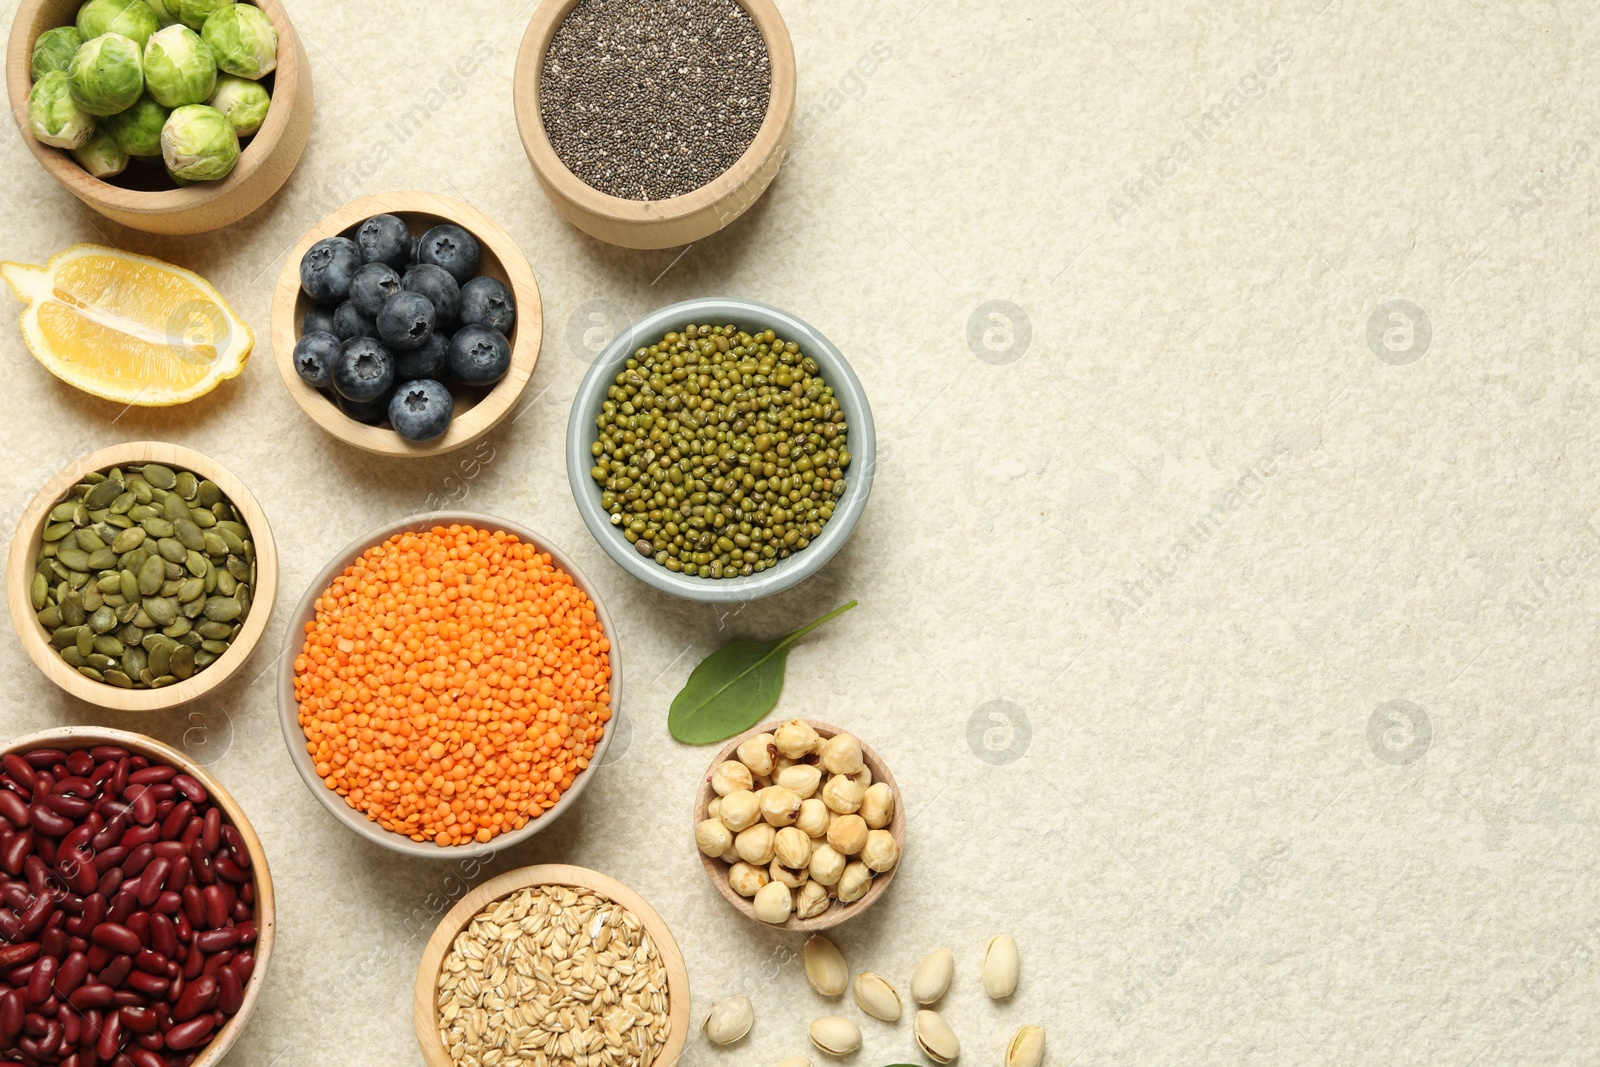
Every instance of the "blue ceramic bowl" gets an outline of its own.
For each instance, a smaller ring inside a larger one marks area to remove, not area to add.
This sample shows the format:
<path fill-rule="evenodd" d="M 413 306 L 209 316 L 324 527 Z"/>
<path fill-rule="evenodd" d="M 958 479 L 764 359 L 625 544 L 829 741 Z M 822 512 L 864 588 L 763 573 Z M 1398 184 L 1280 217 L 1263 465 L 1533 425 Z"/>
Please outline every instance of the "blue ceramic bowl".
<path fill-rule="evenodd" d="M 789 589 L 821 569 L 848 540 L 870 496 L 876 453 L 875 427 L 864 389 L 840 351 L 815 328 L 785 311 L 753 301 L 721 297 L 695 299 L 664 307 L 640 319 L 606 348 L 586 374 L 574 401 L 568 425 L 566 449 L 569 480 L 579 510 L 592 535 L 620 567 L 654 588 L 686 599 L 718 603 L 747 602 Z M 807 547 L 759 573 L 745 577 L 713 579 L 674 572 L 641 555 L 615 526 L 601 503 L 601 490 L 590 475 L 593 462 L 591 448 L 598 435 L 596 423 L 608 390 L 634 351 L 659 341 L 666 333 L 690 324 L 733 324 L 750 333 L 771 329 L 782 339 L 794 342 L 818 364 L 823 378 L 832 388 L 846 416 L 851 463 L 846 475 L 846 490 L 835 506 L 834 515 Z"/>

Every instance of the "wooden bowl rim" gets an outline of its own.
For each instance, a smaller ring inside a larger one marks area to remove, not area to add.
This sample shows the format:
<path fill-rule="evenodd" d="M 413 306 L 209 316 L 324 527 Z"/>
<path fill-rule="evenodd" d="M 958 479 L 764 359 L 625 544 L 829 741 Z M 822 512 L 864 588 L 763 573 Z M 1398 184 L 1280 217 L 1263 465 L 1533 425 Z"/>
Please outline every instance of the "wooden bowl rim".
<path fill-rule="evenodd" d="M 454 1062 L 438 1040 L 436 996 L 438 977 L 454 937 L 485 907 L 521 889 L 544 885 L 557 885 L 589 889 L 632 911 L 653 939 L 668 975 L 668 1037 L 655 1063 L 669 1067 L 680 1058 L 688 1037 L 691 1002 L 686 964 L 668 925 L 641 895 L 619 881 L 594 870 L 567 864 L 547 864 L 520 868 L 490 879 L 464 896 L 440 921 L 426 945 L 418 970 L 413 999 L 414 1026 L 422 1056 L 430 1067 L 455 1067 Z"/>
<path fill-rule="evenodd" d="M 379 526 L 341 548 L 311 581 L 288 623 L 277 669 L 280 728 L 296 770 L 307 787 L 337 820 L 367 841 L 401 854 L 427 860 L 487 859 L 542 832 L 577 803 L 602 761 L 614 735 L 622 701 L 622 669 L 617 629 L 595 585 L 569 555 L 541 534 L 517 522 L 481 513 L 449 511 L 413 515 Z M 333 581 L 362 553 L 399 533 L 454 524 L 502 530 L 550 555 L 552 562 L 572 578 L 575 585 L 589 595 L 604 634 L 609 638 L 610 683 L 612 716 L 589 763 L 555 805 L 519 829 L 500 834 L 487 842 L 442 847 L 431 842 L 419 842 L 382 827 L 321 781 L 307 750 L 307 738 L 299 720 L 299 706 L 294 694 L 295 658 L 317 600 Z"/>
<path fill-rule="evenodd" d="M 475 442 L 498 426 L 513 410 L 532 379 L 541 351 L 543 327 L 542 302 L 538 284 L 525 255 L 510 234 L 483 212 L 466 203 L 437 194 L 418 191 L 392 191 L 359 198 L 322 218 L 290 252 L 274 293 L 270 321 L 271 342 L 278 370 L 295 402 L 322 429 L 347 444 L 380 455 L 420 458 L 445 454 Z M 516 317 L 511 336 L 511 368 L 479 402 L 452 422 L 450 429 L 435 442 L 409 444 L 391 429 L 355 422 L 299 377 L 293 365 L 293 349 L 301 334 L 296 309 L 301 290 L 299 264 L 306 252 L 319 240 L 339 235 L 372 216 L 383 213 L 428 215 L 451 221 L 472 233 L 506 276 L 516 302 Z"/>
<path fill-rule="evenodd" d="M 771 82 L 768 105 L 756 135 L 738 159 L 726 171 L 699 188 L 666 200 L 642 201 L 617 197 L 593 188 L 571 171 L 556 153 L 543 126 L 539 95 L 544 59 L 555 33 L 580 0 L 542 0 L 525 32 L 515 65 L 513 85 L 515 111 L 521 139 L 539 177 L 563 197 L 588 213 L 625 224 L 653 224 L 681 220 L 706 209 L 735 194 L 757 173 L 773 150 L 788 138 L 796 96 L 796 70 L 792 40 L 782 15 L 772 0 L 737 0 L 760 30 L 768 53 Z"/>
<path fill-rule="evenodd" d="M 861 900 L 847 905 L 834 901 L 822 915 L 803 920 L 793 915 L 782 925 L 773 925 L 756 918 L 752 901 L 734 892 L 729 884 L 728 865 L 695 849 L 708 876 L 725 899 L 743 915 L 767 929 L 809 934 L 829 930 L 860 915 L 883 895 L 904 861 L 906 816 L 903 794 L 887 763 L 862 740 L 861 745 L 864 761 L 873 774 L 875 782 L 888 783 L 895 797 L 895 810 L 888 828 L 901 852 L 900 861 L 886 873 L 874 875 L 873 886 Z M 771 732 L 792 718 L 764 722 L 728 741 L 711 763 L 697 793 L 694 817 L 695 825 L 707 818 L 709 805 L 715 794 L 710 784 L 711 773 L 723 762 L 736 759 L 737 747 L 752 737 Z M 860 739 L 854 732 L 825 722 L 802 719 L 826 739 L 845 732 Z"/>
<path fill-rule="evenodd" d="M 198 780 L 242 836 L 251 859 L 256 898 L 257 941 L 254 967 L 239 1011 L 229 1018 L 193 1063 L 191 1067 L 213 1067 L 227 1054 L 242 1032 L 259 998 L 272 952 L 275 935 L 275 901 L 266 852 L 243 809 L 216 777 L 188 756 L 146 735 L 111 728 L 74 726 L 43 730 L 13 739 L 0 748 L 2 753 L 15 753 L 40 748 L 58 748 L 67 751 L 107 744 L 164 761 Z"/>
<path fill-rule="evenodd" d="M 174 444 L 145 440 L 109 446 L 76 459 L 54 475 L 35 496 L 17 525 L 11 542 L 7 567 L 7 594 L 12 622 L 26 653 L 43 674 L 67 693 L 87 703 L 114 711 L 149 712 L 168 710 L 190 703 L 225 684 L 251 659 L 265 634 L 276 601 L 279 573 L 275 542 L 266 515 L 247 487 L 219 462 L 199 452 Z M 125 690 L 83 677 L 56 654 L 32 610 L 29 588 L 35 560 L 49 512 L 85 474 L 147 462 L 165 463 L 200 474 L 216 483 L 227 499 L 243 512 L 256 550 L 257 579 L 251 609 L 238 639 L 213 665 L 176 684 L 161 689 Z"/>
<path fill-rule="evenodd" d="M 40 10 L 52 0 L 21 0 L 13 20 L 8 52 L 8 85 L 13 113 L 22 139 L 42 166 L 59 183 L 88 204 L 102 204 L 113 209 L 149 215 L 172 215 L 195 211 L 231 197 L 237 189 L 258 171 L 279 147 L 290 126 L 295 98 L 299 90 L 301 52 L 295 31 L 281 0 L 246 0 L 268 15 L 279 35 L 278 61 L 267 119 L 242 152 L 232 172 L 224 180 L 165 190 L 148 191 L 123 188 L 89 175 L 66 151 L 39 143 L 29 131 L 27 99 L 32 87 L 31 54 L 37 35 L 33 31 Z"/>

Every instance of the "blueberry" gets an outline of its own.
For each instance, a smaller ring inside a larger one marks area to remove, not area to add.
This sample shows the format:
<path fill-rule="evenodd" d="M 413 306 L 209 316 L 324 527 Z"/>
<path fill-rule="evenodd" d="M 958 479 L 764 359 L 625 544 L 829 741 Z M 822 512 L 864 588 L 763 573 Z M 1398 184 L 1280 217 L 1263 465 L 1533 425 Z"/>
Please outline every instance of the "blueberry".
<path fill-rule="evenodd" d="M 370 425 L 378 425 L 384 422 L 387 416 L 390 399 L 389 394 L 385 393 L 373 400 L 362 402 L 351 401 L 341 395 L 335 394 L 335 402 L 339 410 L 349 418 Z"/>
<path fill-rule="evenodd" d="M 451 370 L 460 381 L 470 386 L 489 386 L 500 380 L 509 369 L 511 356 L 510 345 L 504 335 L 497 331 L 483 326 L 466 326 L 454 335 L 449 346 Z"/>
<path fill-rule="evenodd" d="M 447 388 L 436 380 L 423 379 L 402 383 L 393 394 L 388 409 L 389 422 L 395 431 L 405 440 L 421 442 L 433 440 L 443 435 L 449 428 L 453 413 L 453 398 Z"/>
<path fill-rule="evenodd" d="M 361 265 L 361 255 L 355 243 L 345 237 L 334 237 L 317 242 L 304 256 L 299 266 L 303 290 L 314 300 L 325 305 L 336 305 L 347 299 L 354 275 Z"/>
<path fill-rule="evenodd" d="M 439 379 L 449 370 L 449 335 L 435 331 L 430 337 L 427 343 L 419 349 L 394 353 L 397 380 L 401 382 L 422 379 Z"/>
<path fill-rule="evenodd" d="M 390 349 L 396 351 L 414 350 L 426 344 L 433 331 L 435 319 L 434 306 L 425 296 L 411 292 L 401 292 L 386 302 L 377 317 L 378 335 Z"/>
<path fill-rule="evenodd" d="M 404 268 L 411 254 L 413 240 L 405 223 L 394 215 L 382 214 L 370 218 L 359 226 L 355 239 L 365 263 L 383 263 L 398 271 Z"/>
<path fill-rule="evenodd" d="M 315 388 L 322 389 L 330 385 L 332 364 L 341 347 L 341 340 L 331 332 L 318 331 L 304 334 L 294 346 L 293 359 L 296 370 L 302 379 Z"/>
<path fill-rule="evenodd" d="M 377 328 L 374 320 L 366 316 L 350 300 L 340 305 L 334 314 L 334 328 L 332 332 L 343 341 L 358 337 L 377 338 Z"/>
<path fill-rule="evenodd" d="M 389 299 L 400 293 L 400 276 L 392 267 L 380 262 L 369 262 L 361 267 L 355 274 L 350 291 L 350 300 L 362 313 L 370 318 L 377 316 Z"/>
<path fill-rule="evenodd" d="M 493 277 L 481 276 L 470 280 L 461 287 L 459 318 L 463 324 L 484 326 L 509 335 L 515 320 L 515 308 L 512 296 L 506 286 Z"/>
<path fill-rule="evenodd" d="M 301 323 L 301 335 L 319 332 L 335 333 L 335 316 L 333 310 L 322 305 L 314 304 L 308 309 Z"/>
<path fill-rule="evenodd" d="M 480 260 L 480 249 L 477 239 L 463 228 L 452 224 L 442 224 L 431 229 L 424 234 L 419 245 L 418 258 L 420 263 L 437 265 L 448 271 L 458 283 L 465 283 L 477 273 Z"/>
<path fill-rule="evenodd" d="M 388 393 L 395 380 L 394 362 L 390 352 L 375 339 L 359 337 L 345 342 L 340 348 L 332 363 L 332 385 L 340 396 L 347 400 L 358 402 L 372 401 Z"/>
<path fill-rule="evenodd" d="M 435 329 L 447 328 L 456 322 L 460 305 L 460 288 L 455 278 L 443 268 L 430 264 L 420 264 L 408 269 L 402 280 L 402 290 L 410 292 L 415 292 L 427 298 L 434 307 L 436 316 Z"/>

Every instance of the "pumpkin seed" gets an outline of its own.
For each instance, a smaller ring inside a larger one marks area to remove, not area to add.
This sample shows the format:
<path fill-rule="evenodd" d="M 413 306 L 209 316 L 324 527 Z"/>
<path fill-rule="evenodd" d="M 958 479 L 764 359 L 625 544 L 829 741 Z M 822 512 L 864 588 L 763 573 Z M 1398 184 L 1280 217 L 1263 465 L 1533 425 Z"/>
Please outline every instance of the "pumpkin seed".
<path fill-rule="evenodd" d="M 141 525 L 149 535 L 159 538 L 172 536 L 174 532 L 173 524 L 164 518 L 158 517 L 152 517 L 142 520 Z"/>
<path fill-rule="evenodd" d="M 228 572 L 241 581 L 249 581 L 250 573 L 250 565 L 248 561 L 236 555 L 230 555 L 227 560 L 226 565 Z"/>
<path fill-rule="evenodd" d="M 189 633 L 193 625 L 190 619 L 184 615 L 180 615 L 172 625 L 162 628 L 162 634 L 168 638 L 177 639 Z M 198 600 L 196 603 L 203 603 Z"/>
<path fill-rule="evenodd" d="M 215 591 L 224 596 L 233 596 L 237 590 L 238 581 L 230 571 L 225 570 L 216 573 Z"/>
<path fill-rule="evenodd" d="M 207 599 L 204 604 L 204 614 L 207 619 L 214 621 L 230 621 L 238 617 L 241 613 L 241 607 L 238 601 L 232 598 L 223 596 L 214 596 Z"/>
<path fill-rule="evenodd" d="M 93 649 L 98 654 L 119 659 L 125 650 L 124 646 L 116 637 L 106 635 L 94 638 Z"/>
<path fill-rule="evenodd" d="M 170 659 L 173 649 L 177 647 L 175 643 L 164 639 L 163 642 L 156 645 L 148 650 L 148 665 L 151 672 L 158 676 L 168 674 L 170 670 Z"/>
<path fill-rule="evenodd" d="M 142 527 L 131 527 L 117 534 L 110 547 L 121 556 L 139 547 L 148 536 Z"/>
<path fill-rule="evenodd" d="M 176 473 L 170 468 L 162 464 L 146 463 L 141 472 L 142 476 L 151 486 L 166 490 L 172 489 L 176 483 Z"/>
<path fill-rule="evenodd" d="M 46 542 L 52 542 L 59 541 L 74 529 L 73 525 L 69 520 L 48 525 L 43 532 L 42 539 Z"/>
<path fill-rule="evenodd" d="M 137 589 L 140 594 L 147 596 L 156 594 L 165 578 L 165 570 L 162 559 L 158 557 L 151 557 L 144 562 L 138 573 Z"/>
<path fill-rule="evenodd" d="M 105 546 L 105 543 L 93 529 L 84 528 L 77 531 L 75 537 L 78 547 L 87 552 L 91 553 Z"/>
<path fill-rule="evenodd" d="M 87 656 L 93 652 L 93 646 L 95 635 L 92 629 L 86 625 L 81 625 L 76 629 L 75 640 L 75 645 L 80 654 Z"/>
<path fill-rule="evenodd" d="M 204 555 L 191 549 L 186 555 L 186 564 L 188 572 L 194 576 L 203 578 L 212 568 L 209 562 Z"/>
<path fill-rule="evenodd" d="M 202 638 L 211 641 L 225 641 L 232 635 L 233 627 L 226 623 L 208 620 L 196 627 L 196 631 L 200 634 Z"/>
<path fill-rule="evenodd" d="M 179 471 L 175 479 L 175 492 L 186 501 L 191 501 L 195 499 L 198 491 L 199 479 L 192 473 L 188 471 Z"/>
<path fill-rule="evenodd" d="M 180 603 L 187 603 L 205 594 L 203 578 L 191 578 L 181 583 L 176 595 Z"/>
<path fill-rule="evenodd" d="M 106 681 L 103 675 L 100 671 L 86 665 L 77 668 L 78 673 L 95 681 L 100 682 Z"/>
<path fill-rule="evenodd" d="M 60 651 L 61 658 L 70 666 L 74 668 L 80 667 L 86 665 L 86 659 L 77 650 L 75 646 L 70 646 Z"/>
<path fill-rule="evenodd" d="M 228 642 L 223 640 L 203 640 L 201 646 L 203 651 L 219 656 L 227 651 L 229 647 Z"/>
<path fill-rule="evenodd" d="M 112 570 L 117 566 L 118 554 L 109 547 L 103 547 L 90 554 L 88 561 L 89 569 L 96 572 Z"/>
<path fill-rule="evenodd" d="M 40 611 L 45 605 L 49 591 L 49 584 L 42 575 L 35 573 L 30 586 L 30 598 L 34 612 Z"/>
<path fill-rule="evenodd" d="M 188 506 L 182 497 L 174 493 L 166 498 L 163 502 L 163 515 L 169 521 L 175 523 L 180 519 L 187 519 L 189 514 Z"/>
<path fill-rule="evenodd" d="M 123 493 L 125 487 L 121 481 L 109 478 L 102 481 L 89 490 L 82 502 L 86 509 L 95 510 L 107 508 Z"/>
<path fill-rule="evenodd" d="M 103 673 L 103 681 L 116 687 L 126 689 L 134 688 L 132 679 L 122 670 L 110 669 Z"/>
<path fill-rule="evenodd" d="M 178 618 L 178 611 L 171 600 L 163 597 L 146 597 L 142 603 L 143 612 L 148 616 L 154 625 L 164 627 L 172 624 Z"/>
<path fill-rule="evenodd" d="M 77 634 L 79 627 L 75 626 L 63 626 L 52 632 L 51 639 L 52 645 L 60 650 L 75 646 Z"/>
<path fill-rule="evenodd" d="M 53 523 L 70 522 L 77 506 L 76 502 L 68 501 L 55 506 L 49 514 L 49 521 Z"/>
<path fill-rule="evenodd" d="M 140 522 L 161 516 L 161 511 L 147 501 L 139 504 L 129 510 L 126 514 L 127 518 L 135 522 Z"/>
<path fill-rule="evenodd" d="M 85 621 L 85 614 L 82 608 L 81 599 L 74 593 L 70 593 L 60 601 L 63 621 L 66 625 L 75 627 L 82 626 Z"/>
<path fill-rule="evenodd" d="M 61 626 L 61 617 L 59 608 L 52 604 L 47 606 L 38 613 L 38 620 L 45 629 L 52 632 Z"/>
<path fill-rule="evenodd" d="M 213 507 L 223 501 L 223 495 L 219 487 L 212 481 L 208 479 L 202 479 L 198 484 L 197 502 L 207 508 Z"/>
<path fill-rule="evenodd" d="M 193 675 L 195 668 L 195 656 L 194 649 L 187 645 L 180 644 L 171 652 L 170 665 L 171 672 L 180 679 L 187 679 Z"/>
<path fill-rule="evenodd" d="M 188 551 L 182 543 L 173 537 L 163 537 L 157 541 L 157 550 L 163 559 L 176 563 L 181 563 L 185 561 Z"/>
<path fill-rule="evenodd" d="M 58 551 L 57 557 L 62 564 L 73 571 L 86 572 L 89 567 L 89 555 L 80 548 L 63 546 Z"/>
<path fill-rule="evenodd" d="M 199 527 L 189 518 L 186 510 L 184 515 L 174 521 L 175 536 L 187 549 L 198 551 L 205 549 L 205 538 Z"/>
<path fill-rule="evenodd" d="M 117 621 L 115 613 L 112 609 L 102 606 L 92 612 L 87 623 L 96 634 L 104 634 L 116 627 Z"/>
<path fill-rule="evenodd" d="M 125 514 L 111 513 L 106 520 L 106 525 L 109 527 L 119 531 L 132 527 L 133 523 Z"/>
<path fill-rule="evenodd" d="M 214 527 L 218 520 L 215 515 L 208 510 L 201 508 L 193 508 L 190 513 L 190 519 L 198 528 L 207 529 Z"/>
<path fill-rule="evenodd" d="M 112 515 L 123 515 L 137 503 L 137 498 L 134 493 L 126 490 L 115 499 L 108 508 Z"/>

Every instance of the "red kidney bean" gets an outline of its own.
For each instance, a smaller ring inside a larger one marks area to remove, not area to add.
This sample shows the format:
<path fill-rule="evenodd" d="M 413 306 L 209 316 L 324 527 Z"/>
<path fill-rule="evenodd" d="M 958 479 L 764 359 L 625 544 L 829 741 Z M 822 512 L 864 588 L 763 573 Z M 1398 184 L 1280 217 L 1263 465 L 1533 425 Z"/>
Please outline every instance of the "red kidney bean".
<path fill-rule="evenodd" d="M 230 825 L 225 825 L 221 831 L 224 842 L 227 843 L 229 855 L 238 866 L 243 869 L 248 869 L 251 862 L 248 850 L 241 834 L 236 828 Z"/>
<path fill-rule="evenodd" d="M 140 910 L 131 915 L 125 924 L 138 937 L 141 944 L 148 944 L 150 925 L 150 913 Z"/>
<path fill-rule="evenodd" d="M 84 819 L 93 811 L 93 805 L 87 800 L 74 796 L 57 793 L 41 799 L 40 803 L 55 814 L 72 819 Z"/>
<path fill-rule="evenodd" d="M 155 842 L 159 834 L 159 827 L 152 825 L 131 826 L 124 834 L 119 843 L 131 849 L 136 849 L 141 846 Z"/>
<path fill-rule="evenodd" d="M 180 773 L 171 778 L 173 785 L 195 804 L 202 804 L 208 801 L 208 793 L 197 779 L 189 775 Z"/>
<path fill-rule="evenodd" d="M 204 924 L 207 929 L 217 929 L 226 925 L 231 908 L 233 894 L 227 891 L 227 887 L 222 885 L 210 885 L 203 890 L 204 912 Z"/>
<path fill-rule="evenodd" d="M 81 851 L 89 845 L 97 829 L 93 824 L 85 822 L 76 827 L 63 837 L 58 847 L 58 851 L 62 853 L 69 853 Z"/>
<path fill-rule="evenodd" d="M 136 953 L 141 946 L 138 936 L 127 927 L 115 922 L 105 922 L 96 926 L 91 932 L 91 939 L 96 943 L 122 953 Z"/>
<path fill-rule="evenodd" d="M 114 923 L 124 923 L 137 909 L 137 902 L 135 893 L 137 883 L 125 882 L 110 903 L 107 919 Z"/>
<path fill-rule="evenodd" d="M 35 836 L 31 828 L 17 833 L 0 856 L 0 868 L 13 877 L 19 876 L 22 872 L 25 859 L 34 852 Z"/>
<path fill-rule="evenodd" d="M 128 785 L 148 786 L 166 782 L 172 779 L 177 773 L 176 769 L 165 765 L 155 765 L 142 767 L 131 772 L 128 776 Z"/>
<path fill-rule="evenodd" d="M 181 896 L 176 892 L 168 890 L 161 893 L 153 906 L 153 913 L 168 916 L 176 915 L 181 908 Z"/>
<path fill-rule="evenodd" d="M 111 987 L 97 983 L 81 986 L 68 998 L 69 1003 L 80 1010 L 86 1010 L 92 1008 L 103 1008 L 109 1006 L 112 1002 L 114 991 Z"/>
<path fill-rule="evenodd" d="M 151 918 L 151 942 L 153 950 L 167 960 L 176 955 L 178 948 L 177 931 L 172 919 L 165 915 L 157 914 Z"/>
<path fill-rule="evenodd" d="M 90 778 L 82 776 L 63 778 L 54 785 L 53 792 L 58 795 L 69 795 L 85 799 L 93 799 L 99 792 L 99 785 Z"/>
<path fill-rule="evenodd" d="M 80 951 L 70 953 L 61 964 L 55 979 L 54 988 L 58 996 L 67 997 L 85 981 L 88 971 L 88 957 Z"/>
<path fill-rule="evenodd" d="M 9 753 L 0 758 L 0 764 L 11 778 L 31 792 L 36 780 L 36 772 L 30 763 L 18 755 Z"/>
<path fill-rule="evenodd" d="M 12 989 L 0 997 L 0 1045 L 10 1045 L 22 1031 L 24 1025 L 26 1010 L 23 1001 L 24 992 L 20 989 Z"/>
<path fill-rule="evenodd" d="M 126 787 L 128 779 L 133 770 L 128 759 L 122 759 L 117 762 L 109 781 L 109 792 L 119 797 Z"/>
<path fill-rule="evenodd" d="M 210 855 L 201 850 L 198 843 L 191 847 L 190 856 L 194 880 L 199 885 L 210 885 L 216 882 L 216 876 Z"/>
<path fill-rule="evenodd" d="M 222 966 L 218 971 L 216 977 L 218 989 L 217 1005 L 225 1015 L 232 1016 L 240 1010 L 243 1000 L 243 982 L 233 964 Z"/>
<path fill-rule="evenodd" d="M 38 832 L 57 839 L 74 827 L 71 819 L 57 813 L 41 803 L 36 803 L 30 807 L 30 825 Z"/>
<path fill-rule="evenodd" d="M 91 972 L 97 972 L 107 966 L 116 955 L 111 949 L 98 945 L 92 945 L 85 950 Z"/>
<path fill-rule="evenodd" d="M 82 1017 L 67 1004 L 63 1004 L 58 1007 L 56 1018 L 63 1026 L 63 1035 L 62 1044 L 67 1047 L 76 1046 L 79 1040 L 82 1024 Z"/>
<path fill-rule="evenodd" d="M 101 1028 L 101 1035 L 95 1049 L 96 1054 L 103 1060 L 111 1060 L 115 1058 L 120 1050 L 123 1038 L 122 1031 L 122 1025 L 120 1013 L 113 1013 L 106 1018 Z"/>
<path fill-rule="evenodd" d="M 125 954 L 119 954 L 110 961 L 98 974 L 96 979 L 97 983 L 116 990 L 130 975 L 132 968 L 132 957 Z"/>
<path fill-rule="evenodd" d="M 62 760 L 52 762 L 61 762 L 65 764 L 70 772 L 76 775 L 83 776 L 92 772 L 96 762 L 95 758 L 90 751 L 81 749 L 67 754 Z"/>
<path fill-rule="evenodd" d="M 168 858 L 157 857 L 145 868 L 138 884 L 137 897 L 139 904 L 146 908 L 153 906 L 164 888 L 171 872 L 172 862 Z"/>
<path fill-rule="evenodd" d="M 125 981 L 129 988 L 150 998 L 157 998 L 166 993 L 169 987 L 169 981 L 163 977 L 142 972 L 133 972 L 126 976 Z"/>
<path fill-rule="evenodd" d="M 126 847 L 118 845 L 95 852 L 94 865 L 102 878 L 115 869 L 117 871 L 119 884 L 121 879 L 126 873 L 120 869 L 120 864 L 127 858 L 130 853 Z"/>
<path fill-rule="evenodd" d="M 181 894 L 182 890 L 190 884 L 192 879 L 192 864 L 190 858 L 185 854 L 171 859 L 171 871 L 166 884 L 167 890 L 175 894 Z"/>
<path fill-rule="evenodd" d="M 140 825 L 152 825 L 156 818 L 156 799 L 149 788 L 130 786 L 129 793 L 133 794 L 130 798 L 132 819 Z M 159 827 L 155 827 L 155 832 L 159 834 Z"/>
<path fill-rule="evenodd" d="M 130 852 L 121 866 L 125 876 L 131 880 L 140 877 L 144 870 L 155 857 L 155 850 L 152 844 L 141 844 Z"/>
<path fill-rule="evenodd" d="M 125 1028 L 137 1034 L 149 1034 L 155 1031 L 160 1021 L 159 1015 L 153 1008 L 145 1007 L 130 1007 L 122 1007 L 119 1012 Z"/>
<path fill-rule="evenodd" d="M 27 942 L 0 947 L 0 970 L 6 969 L 31 962 L 39 956 L 41 947 L 39 942 Z"/>
<path fill-rule="evenodd" d="M 212 1015 L 202 1015 L 173 1027 L 166 1033 L 166 1043 L 169 1048 L 180 1051 L 198 1046 L 210 1035 L 216 1024 Z"/>
<path fill-rule="evenodd" d="M 160 841 L 154 844 L 154 853 L 156 857 L 172 860 L 185 855 L 187 850 L 180 842 L 172 841 Z"/>
<path fill-rule="evenodd" d="M 19 797 L 17 793 L 6 790 L 0 790 L 0 813 L 10 824 L 18 829 L 23 829 L 29 825 L 29 812 L 28 805 Z"/>
<path fill-rule="evenodd" d="M 215 979 L 203 974 L 188 985 L 174 1006 L 173 1016 L 176 1021 L 183 1022 L 191 1019 L 210 1008 L 216 997 L 218 985 Z"/>
<path fill-rule="evenodd" d="M 59 962 L 55 957 L 45 956 L 38 960 L 32 972 L 26 993 L 26 1001 L 31 1007 L 43 1004 L 51 995 L 51 989 L 59 967 Z"/>
<path fill-rule="evenodd" d="M 46 1021 L 44 1034 L 39 1045 L 41 1053 L 48 1055 L 54 1055 L 61 1046 L 64 1031 L 61 1023 L 53 1018 Z"/>
<path fill-rule="evenodd" d="M 185 981 L 193 980 L 202 973 L 206 957 L 205 952 L 195 945 L 183 960 L 182 977 Z"/>
<path fill-rule="evenodd" d="M 194 936 L 193 944 L 200 954 L 211 954 L 233 947 L 239 943 L 242 935 L 240 926 L 228 926 L 218 929 L 212 929 L 198 933 Z"/>
<path fill-rule="evenodd" d="M 170 809 L 161 822 L 162 838 L 171 840 L 181 838 L 193 815 L 193 804 L 187 799 L 176 804 Z"/>
<path fill-rule="evenodd" d="M 96 892 L 85 898 L 84 909 L 81 918 L 79 934 L 84 936 L 88 934 L 105 919 L 108 912 L 108 902 L 102 894 Z"/>
<path fill-rule="evenodd" d="M 40 893 L 31 906 L 19 916 L 19 936 L 30 937 L 44 928 L 54 908 L 51 898 L 46 894 Z"/>
<path fill-rule="evenodd" d="M 222 823 L 220 809 L 213 807 L 207 810 L 204 815 L 201 838 L 207 853 L 214 853 L 220 844 Z M 15 824 L 21 829 L 22 821 Z"/>
<path fill-rule="evenodd" d="M 126 1055 L 133 1067 L 169 1067 L 168 1061 L 158 1053 L 147 1048 L 136 1045 L 128 1049 Z"/>
<path fill-rule="evenodd" d="M 91 840 L 91 844 L 98 852 L 119 844 L 126 829 L 128 818 L 127 814 L 111 814 L 106 824 Z"/>
<path fill-rule="evenodd" d="M 219 854 L 213 861 L 213 867 L 219 877 L 227 881 L 237 884 L 243 884 L 250 881 L 250 875 L 236 864 L 227 856 Z"/>
<path fill-rule="evenodd" d="M 106 745 L 92 747 L 89 751 L 92 758 L 97 761 L 104 762 L 113 762 L 126 759 L 131 755 L 127 750 L 118 746 Z"/>
<path fill-rule="evenodd" d="M 134 959 L 134 967 L 142 972 L 158 976 L 165 976 L 166 968 L 168 961 L 164 955 L 156 951 L 148 950 L 142 950 Z"/>

